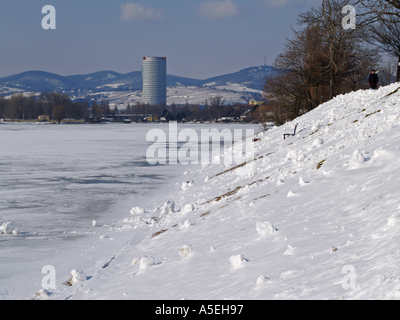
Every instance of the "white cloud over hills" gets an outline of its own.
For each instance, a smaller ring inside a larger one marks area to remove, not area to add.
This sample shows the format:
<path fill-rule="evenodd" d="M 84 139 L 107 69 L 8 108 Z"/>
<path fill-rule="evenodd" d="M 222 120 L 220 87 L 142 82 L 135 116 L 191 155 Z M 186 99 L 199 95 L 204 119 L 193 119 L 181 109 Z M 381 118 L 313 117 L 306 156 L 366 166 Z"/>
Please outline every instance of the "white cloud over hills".
<path fill-rule="evenodd" d="M 166 17 L 162 11 L 158 9 L 156 9 L 149 7 L 145 7 L 144 5 L 137 3 L 127 3 L 121 5 L 121 17 L 120 17 L 122 21 L 161 21 L 166 19 Z"/>

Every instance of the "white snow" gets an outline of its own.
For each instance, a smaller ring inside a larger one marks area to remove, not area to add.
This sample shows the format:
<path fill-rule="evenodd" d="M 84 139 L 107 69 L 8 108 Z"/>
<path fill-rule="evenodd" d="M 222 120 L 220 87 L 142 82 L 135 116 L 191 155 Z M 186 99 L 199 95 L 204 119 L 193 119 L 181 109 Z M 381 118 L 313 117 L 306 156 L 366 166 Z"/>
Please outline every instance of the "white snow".
<path fill-rule="evenodd" d="M 75 269 L 71 271 L 71 276 L 72 276 L 70 280 L 69 281 L 70 284 L 73 285 L 77 282 L 83 282 L 87 280 L 87 277 L 83 270 Z"/>
<path fill-rule="evenodd" d="M 258 221 L 256 225 L 256 229 L 258 233 L 261 237 L 267 237 L 271 235 L 272 233 L 276 232 L 276 230 L 272 223 L 268 221 L 266 222 L 262 222 Z"/>
<path fill-rule="evenodd" d="M 147 269 L 155 264 L 155 258 L 151 256 L 150 257 L 146 256 L 144 256 L 140 259 L 139 264 L 139 270 L 142 271 L 143 271 Z"/>
<path fill-rule="evenodd" d="M 187 190 L 189 188 L 194 185 L 194 182 L 192 181 L 185 181 L 187 182 L 182 182 L 181 189 L 183 191 Z"/>
<path fill-rule="evenodd" d="M 36 295 L 35 295 L 33 299 L 36 300 L 47 300 L 48 296 L 50 296 L 51 293 L 45 289 L 40 289 Z"/>
<path fill-rule="evenodd" d="M 359 167 L 364 161 L 364 156 L 359 150 L 355 150 L 350 160 L 349 164 L 351 169 L 354 169 Z"/>
<path fill-rule="evenodd" d="M 286 250 L 284 254 L 285 255 L 292 255 L 295 249 L 296 248 L 290 245 L 288 245 Z"/>
<path fill-rule="evenodd" d="M 243 255 L 239 254 L 230 257 L 229 261 L 231 264 L 231 268 L 234 270 L 238 269 L 244 266 L 245 263 L 246 265 L 247 259 L 244 258 Z"/>
<path fill-rule="evenodd" d="M 57 289 L 50 290 L 47 299 L 91 300 L 96 299 L 217 299 L 270 299 L 274 300 L 291 299 L 351 300 L 364 299 L 400 299 L 400 195 L 398 185 L 400 178 L 400 91 L 398 83 L 375 90 L 361 90 L 337 97 L 293 121 L 257 136 L 253 161 L 239 165 L 195 165 L 162 167 L 165 171 L 176 169 L 179 174 L 154 193 L 135 198 L 132 202 L 119 204 L 125 210 L 115 221 L 105 224 L 97 216 L 96 236 L 81 245 L 75 245 L 74 254 L 60 258 L 61 263 L 57 267 Z M 61 284 L 66 277 L 62 265 L 67 262 L 86 271 L 87 277 L 78 290 Z M 37 280 L 30 283 L 21 294 L 22 298 L 32 298 L 40 289 L 42 276 L 38 267 Z M 284 140 L 282 134 L 292 132 L 296 122 L 298 126 L 297 134 Z M 238 174 L 240 169 L 253 164 L 252 174 Z M 182 180 L 195 182 L 188 189 L 182 190 Z M 6 282 L 8 286 L 0 288 L 4 297 L 4 290 L 12 290 L 11 282 Z M 183 213 L 187 204 L 193 205 L 194 210 Z M 10 271 L 2 267 L 2 278 Z M 106 234 L 109 238 L 99 239 L 100 234 Z M 1 217 L 2 221 L 9 221 L 10 217 Z M 11 237 L 1 234 L 0 240 Z"/>
<path fill-rule="evenodd" d="M 3 226 L 0 226 L 0 233 L 8 234 L 12 234 L 14 230 L 14 227 L 12 222 L 6 222 L 1 225 Z"/>
<path fill-rule="evenodd" d="M 264 282 L 268 281 L 268 278 L 267 278 L 262 275 L 258 277 L 256 282 L 255 287 L 257 287 L 261 286 Z"/>
<path fill-rule="evenodd" d="M 182 223 L 181 221 L 179 224 L 179 229 L 184 229 L 188 228 L 191 224 L 191 221 L 190 220 L 186 220 L 186 221 Z"/>
<path fill-rule="evenodd" d="M 175 205 L 174 201 L 170 200 L 166 200 L 162 205 L 160 209 L 161 211 L 161 213 L 159 219 L 161 219 L 165 217 L 174 213 L 175 211 Z"/>
<path fill-rule="evenodd" d="M 139 215 L 145 213 L 145 212 L 144 208 L 138 207 L 133 207 L 130 212 L 133 215 Z"/>
<path fill-rule="evenodd" d="M 186 204 L 186 206 L 185 204 L 181 210 L 181 213 L 184 214 L 186 214 L 190 212 L 195 210 L 195 208 L 194 204 Z"/>
<path fill-rule="evenodd" d="M 299 184 L 300 186 L 304 186 L 308 183 L 304 181 L 303 177 L 300 177 L 299 180 Z"/>
<path fill-rule="evenodd" d="M 191 245 L 186 245 L 182 246 L 179 250 L 179 254 L 182 259 L 186 259 L 192 252 L 192 248 Z"/>
<path fill-rule="evenodd" d="M 387 223 L 387 227 L 394 227 L 398 224 L 400 223 L 400 213 L 394 213 L 393 215 L 389 217 Z"/>

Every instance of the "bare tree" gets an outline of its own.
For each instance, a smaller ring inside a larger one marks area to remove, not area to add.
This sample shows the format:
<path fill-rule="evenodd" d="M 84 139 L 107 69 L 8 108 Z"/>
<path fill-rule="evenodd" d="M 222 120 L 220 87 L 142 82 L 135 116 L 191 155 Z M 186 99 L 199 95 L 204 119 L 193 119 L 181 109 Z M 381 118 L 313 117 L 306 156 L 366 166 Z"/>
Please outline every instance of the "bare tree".
<path fill-rule="evenodd" d="M 102 118 L 103 111 L 101 107 L 96 103 L 95 102 L 92 106 L 92 114 L 94 119 L 97 119 L 98 122 L 101 122 Z"/>
<path fill-rule="evenodd" d="M 23 94 L 13 94 L 8 104 L 7 112 L 7 116 L 12 119 L 13 122 L 16 119 L 21 119 L 23 118 L 22 113 L 23 115 L 22 109 L 23 111 L 24 98 Z"/>
<path fill-rule="evenodd" d="M 58 122 L 59 125 L 61 121 L 61 120 L 65 118 L 65 110 L 63 106 L 61 105 L 57 105 L 53 110 L 52 114 L 52 118 Z"/>
<path fill-rule="evenodd" d="M 0 119 L 2 119 L 5 113 L 6 107 L 7 107 L 7 103 L 6 98 L 5 100 L 3 94 L 0 98 Z"/>
<path fill-rule="evenodd" d="M 221 117 L 221 115 L 223 112 L 223 107 L 225 103 L 225 101 L 222 95 L 217 95 L 210 98 L 209 99 L 210 106 L 209 111 L 210 114 L 212 118 L 216 119 Z"/>
<path fill-rule="evenodd" d="M 323 0 L 322 5 L 307 12 L 299 15 L 298 24 L 304 28 L 293 32 L 293 38 L 287 40 L 283 51 L 276 59 L 274 63 L 280 72 L 266 81 L 264 88 L 266 98 L 273 101 L 268 104 L 280 122 L 284 119 L 292 119 L 315 108 L 320 104 L 340 93 L 345 93 L 365 86 L 366 79 L 372 67 L 374 67 L 379 59 L 379 54 L 367 48 L 365 40 L 368 36 L 365 26 L 354 29 L 344 29 L 342 25 L 343 16 L 342 9 L 350 0 Z"/>
<path fill-rule="evenodd" d="M 370 38 L 369 42 L 374 45 L 379 49 L 384 52 L 398 59 L 398 64 L 396 78 L 396 82 L 400 81 L 400 25 L 397 21 L 397 17 L 392 15 L 384 15 L 385 19 L 382 19 L 376 23 L 370 26 Z"/>
<path fill-rule="evenodd" d="M 393 20 L 397 23 L 400 22 L 400 0 L 352 0 L 349 4 L 354 6 L 362 12 L 357 12 L 357 17 L 364 19 L 363 22 L 365 24 L 369 24 L 374 23 L 378 21 Z"/>
<path fill-rule="evenodd" d="M 322 5 L 307 12 L 299 15 L 298 23 L 301 25 L 312 26 L 319 26 L 324 33 L 323 44 L 326 49 L 325 54 L 326 64 L 325 68 L 325 73 L 329 75 L 330 94 L 330 98 L 334 97 L 337 83 L 346 73 L 349 66 L 349 61 L 354 59 L 357 54 L 356 46 L 367 37 L 365 26 L 369 18 L 365 18 L 357 23 L 356 29 L 344 29 L 342 25 L 343 16 L 342 9 L 352 2 L 349 0 L 323 0 Z"/>
<path fill-rule="evenodd" d="M 387 85 L 391 84 L 394 80 L 394 75 L 395 75 L 398 68 L 397 58 L 396 60 L 392 58 L 380 65 L 379 72 L 379 77 L 381 85 Z"/>
<path fill-rule="evenodd" d="M 225 101 L 222 95 L 218 95 L 214 96 L 209 99 L 209 104 L 210 102 L 211 107 L 215 108 L 216 107 L 222 107 L 225 103 Z"/>

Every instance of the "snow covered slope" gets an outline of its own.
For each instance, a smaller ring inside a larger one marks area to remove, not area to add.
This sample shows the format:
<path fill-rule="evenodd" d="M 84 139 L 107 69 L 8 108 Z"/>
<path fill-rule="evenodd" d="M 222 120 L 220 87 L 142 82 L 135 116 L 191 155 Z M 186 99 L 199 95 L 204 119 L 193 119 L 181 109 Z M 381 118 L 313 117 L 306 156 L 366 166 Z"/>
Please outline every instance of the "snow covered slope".
<path fill-rule="evenodd" d="M 254 137 L 255 159 L 253 163 L 228 168 L 217 165 L 192 165 L 182 179 L 160 195 L 140 200 L 125 219 L 101 230 L 118 243 L 112 256 L 104 256 L 101 243 L 93 244 L 92 267 L 85 270 L 88 280 L 75 283 L 72 287 L 58 285 L 47 298 L 52 299 L 322 299 L 400 299 L 400 191 L 399 187 L 400 173 L 400 88 L 397 83 L 375 91 L 363 90 L 339 96 L 292 122 Z M 254 163 L 254 173 L 241 175 L 237 172 Z M 292 133 L 296 122 L 298 126 L 297 135 L 283 140 L 283 133 Z M 68 280 L 68 275 L 58 275 L 60 282 Z"/>

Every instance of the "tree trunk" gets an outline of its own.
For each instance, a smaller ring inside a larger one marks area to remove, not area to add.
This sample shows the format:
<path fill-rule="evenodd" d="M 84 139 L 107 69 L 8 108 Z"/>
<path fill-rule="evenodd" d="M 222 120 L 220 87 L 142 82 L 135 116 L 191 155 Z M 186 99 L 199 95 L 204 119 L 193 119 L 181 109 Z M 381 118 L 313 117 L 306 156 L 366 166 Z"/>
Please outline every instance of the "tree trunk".
<path fill-rule="evenodd" d="M 330 75 L 330 99 L 333 99 L 334 95 L 334 75 L 332 72 Z"/>

